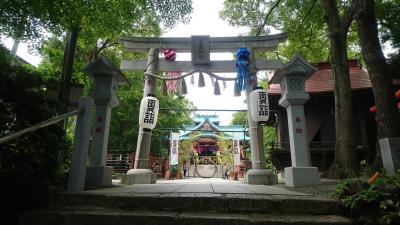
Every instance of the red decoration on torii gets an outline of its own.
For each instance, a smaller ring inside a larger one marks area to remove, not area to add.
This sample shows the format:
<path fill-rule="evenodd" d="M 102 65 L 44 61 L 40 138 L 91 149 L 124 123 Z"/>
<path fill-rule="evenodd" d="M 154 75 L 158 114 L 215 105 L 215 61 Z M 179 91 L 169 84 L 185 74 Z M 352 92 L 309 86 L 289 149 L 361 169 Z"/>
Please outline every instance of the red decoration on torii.
<path fill-rule="evenodd" d="M 167 92 L 172 93 L 178 93 L 178 91 L 179 85 L 178 80 L 169 80 L 171 81 L 166 81 L 166 84 Z M 163 52 L 163 56 L 164 55 L 166 61 L 175 61 L 176 57 L 176 53 L 175 51 L 171 49 L 168 49 Z M 178 71 L 174 72 L 169 72 L 165 75 L 169 78 L 172 78 L 179 77 L 182 73 Z"/>

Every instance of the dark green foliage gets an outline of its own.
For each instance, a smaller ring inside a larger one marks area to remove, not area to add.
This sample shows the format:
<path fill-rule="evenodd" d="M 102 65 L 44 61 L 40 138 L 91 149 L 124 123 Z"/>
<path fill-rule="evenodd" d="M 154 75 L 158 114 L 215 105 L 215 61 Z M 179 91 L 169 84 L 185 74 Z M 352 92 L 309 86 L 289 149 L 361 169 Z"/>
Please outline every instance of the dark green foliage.
<path fill-rule="evenodd" d="M 247 112 L 237 112 L 232 114 L 232 119 L 230 124 L 233 125 L 242 125 L 247 126 Z"/>
<path fill-rule="evenodd" d="M 391 46 L 394 48 L 400 48 L 400 0 L 392 0 L 388 1 L 382 0 L 377 0 L 375 6 L 375 11 L 376 15 L 379 25 L 379 30 L 382 41 L 387 42 L 385 41 L 390 41 Z"/>
<path fill-rule="evenodd" d="M 138 122 L 140 105 L 143 95 L 143 73 L 137 72 L 135 73 L 128 73 L 126 74 L 130 84 L 125 86 L 121 86 L 118 93 L 120 102 L 119 106 L 113 109 L 112 114 L 110 129 L 109 143 L 108 146 L 110 150 L 115 150 L 126 151 L 130 153 L 136 150 L 136 145 L 139 128 Z M 160 103 L 160 108 L 171 108 L 175 110 L 160 110 L 156 127 L 152 132 L 152 140 L 151 149 L 152 153 L 159 155 L 162 154 L 161 150 L 164 146 L 165 151 L 168 146 L 168 140 L 166 143 L 165 140 L 172 130 L 164 128 L 179 128 L 185 124 L 191 124 L 190 113 L 189 111 L 185 111 L 182 109 L 193 108 L 192 104 L 181 96 L 172 95 L 162 96 L 160 93 L 162 81 L 158 81 L 157 84 L 156 96 Z"/>
<path fill-rule="evenodd" d="M 58 162 L 59 152 L 68 153 L 68 146 L 64 139 L 62 129 L 54 125 L 36 131 L 7 142 L 0 145 L 0 184 L 1 200 L 2 208 L 6 207 L 9 211 L 7 219 L 14 218 L 15 214 L 26 209 L 36 207 L 45 202 L 48 187 L 55 184 L 58 177 L 64 171 L 60 171 L 63 164 Z M 48 119 L 55 115 L 54 111 L 55 107 L 54 103 L 46 97 L 46 83 L 34 69 L 26 65 L 10 65 L 10 58 L 6 49 L 1 46 L 0 51 L 0 137 L 24 129 Z M 9 221 L 10 224 L 16 222 Z"/>
<path fill-rule="evenodd" d="M 400 78 L 400 73 L 397 71 L 400 71 L 400 51 L 396 51 L 398 52 L 389 55 L 388 61 L 388 65 L 392 75 L 393 75 L 393 78 Z"/>
<path fill-rule="evenodd" d="M 370 184 L 361 178 L 344 180 L 338 185 L 336 193 L 344 207 L 350 210 L 351 215 L 357 218 L 359 224 L 400 224 L 400 172 L 398 172 L 396 176 L 389 177 L 384 174 L 377 178 L 375 182 Z"/>

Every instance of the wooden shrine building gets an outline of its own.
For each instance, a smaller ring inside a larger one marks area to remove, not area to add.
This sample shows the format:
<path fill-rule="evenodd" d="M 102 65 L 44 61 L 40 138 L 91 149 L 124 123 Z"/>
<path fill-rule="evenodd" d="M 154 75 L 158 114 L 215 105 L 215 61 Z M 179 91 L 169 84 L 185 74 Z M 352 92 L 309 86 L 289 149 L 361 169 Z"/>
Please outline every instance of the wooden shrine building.
<path fill-rule="evenodd" d="M 193 169 L 189 171 L 189 176 L 202 176 L 207 177 L 206 168 L 201 168 L 201 165 L 212 165 L 217 167 L 217 173 L 214 174 L 214 177 L 222 177 L 222 168 L 225 163 L 231 167 L 228 169 L 232 172 L 237 172 L 239 177 L 243 177 L 246 170 L 246 149 L 249 148 L 249 142 L 250 138 L 246 135 L 248 131 L 244 125 L 220 125 L 220 121 L 218 115 L 196 115 L 194 118 L 194 124 L 184 125 L 182 130 L 179 131 L 179 139 L 180 143 L 187 141 L 191 141 L 193 144 L 189 146 L 181 145 L 181 152 L 186 155 L 183 156 Z M 233 151 L 232 145 L 235 134 L 240 142 L 240 165 L 234 167 L 233 160 Z M 197 175 L 193 173 L 196 166 L 197 166 Z M 225 143 L 224 146 L 220 145 L 221 141 Z M 195 165 L 196 163 L 200 165 Z"/>
<path fill-rule="evenodd" d="M 335 128 L 333 80 L 334 80 L 332 70 L 329 62 L 324 62 L 314 65 L 319 69 L 306 81 L 305 88 L 306 92 L 311 96 L 304 106 L 306 119 L 307 137 L 313 166 L 317 166 L 320 171 L 328 170 L 333 160 L 335 148 Z M 349 60 L 350 77 L 353 96 L 354 122 L 354 129 L 356 136 L 353 150 L 356 152 L 358 162 L 365 159 L 369 161 L 374 160 L 376 145 L 376 132 L 375 115 L 370 112 L 369 108 L 374 105 L 374 100 L 369 77 L 367 70 L 360 64 L 358 60 Z M 279 106 L 278 102 L 281 96 L 281 88 L 279 84 L 271 84 L 268 91 L 271 110 L 273 111 L 269 120 L 269 124 L 276 126 L 278 141 L 272 144 L 271 154 L 270 157 L 276 169 L 281 170 L 290 165 L 290 154 L 289 137 L 286 110 Z M 398 87 L 400 86 L 400 79 L 394 79 L 393 84 Z"/>

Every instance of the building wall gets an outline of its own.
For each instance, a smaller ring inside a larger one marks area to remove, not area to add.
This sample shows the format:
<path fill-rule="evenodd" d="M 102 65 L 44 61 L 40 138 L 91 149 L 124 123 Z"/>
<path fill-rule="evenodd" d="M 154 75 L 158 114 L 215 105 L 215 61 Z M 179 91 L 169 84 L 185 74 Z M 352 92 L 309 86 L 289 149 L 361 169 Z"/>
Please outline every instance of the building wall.
<path fill-rule="evenodd" d="M 328 94 L 314 94 L 310 95 L 310 99 L 305 105 L 306 126 L 307 130 L 307 137 L 310 144 L 310 149 L 312 165 L 318 167 L 320 171 L 324 171 L 329 168 L 333 160 L 334 155 L 335 133 L 334 99 L 332 93 Z M 354 139 L 355 143 L 354 148 L 357 160 L 359 162 L 371 155 L 371 157 L 375 155 L 374 151 L 376 142 L 376 126 L 373 118 L 374 116 L 367 110 L 374 104 L 372 94 L 370 90 L 359 91 L 353 94 L 353 107 L 354 111 L 353 118 Z M 285 143 L 289 143 L 289 136 L 286 110 L 280 106 L 277 111 L 278 113 L 278 132 L 279 134 L 278 141 Z M 290 152 L 281 145 L 281 149 L 277 149 L 273 151 L 271 156 L 274 165 L 278 170 L 291 165 Z"/>
<path fill-rule="evenodd" d="M 307 132 L 307 138 L 308 142 L 335 142 L 335 122 L 333 96 L 329 95 L 324 96 L 312 95 L 309 101 L 305 105 L 306 126 Z M 371 129 L 371 116 L 368 110 L 369 106 L 373 104 L 369 98 L 369 93 L 365 93 L 353 97 L 354 110 L 353 121 L 354 122 L 353 126 L 356 142 L 367 142 L 369 138 L 368 129 Z M 286 110 L 281 107 L 278 111 L 278 131 L 279 135 L 278 140 L 281 142 L 289 142 L 289 136 L 287 118 Z"/>

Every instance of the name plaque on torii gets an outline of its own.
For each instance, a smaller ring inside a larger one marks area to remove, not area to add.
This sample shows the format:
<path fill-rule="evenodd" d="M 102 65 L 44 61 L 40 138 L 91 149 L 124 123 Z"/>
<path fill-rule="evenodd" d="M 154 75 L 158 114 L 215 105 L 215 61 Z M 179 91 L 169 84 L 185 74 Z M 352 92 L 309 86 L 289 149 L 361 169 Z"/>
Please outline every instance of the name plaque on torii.
<path fill-rule="evenodd" d="M 210 64 L 210 36 L 192 36 L 191 39 L 191 43 L 192 47 L 191 52 L 191 60 L 194 65 L 199 65 Z"/>
<path fill-rule="evenodd" d="M 168 49 L 172 49 L 176 52 L 188 53 L 192 53 L 192 61 L 170 61 L 160 60 L 158 63 L 158 72 L 168 72 L 179 71 L 184 72 L 200 68 L 214 72 L 236 72 L 236 60 L 216 60 L 210 61 L 210 53 L 235 52 L 241 47 L 245 47 L 254 51 L 273 51 L 277 49 L 278 44 L 286 41 L 288 36 L 286 33 L 272 35 L 262 36 L 226 37 L 211 37 L 202 35 L 189 37 L 161 37 L 155 38 L 141 37 L 137 37 L 122 39 L 120 41 L 127 50 L 134 52 L 148 52 L 149 48 Z M 278 70 L 282 65 L 282 61 L 275 59 L 268 60 L 260 59 L 255 59 L 255 66 L 258 71 L 267 70 Z M 120 69 L 127 71 L 144 71 L 147 67 L 147 60 L 123 60 Z"/>

